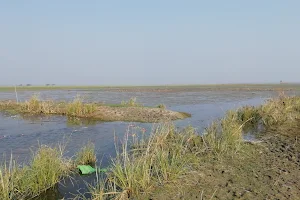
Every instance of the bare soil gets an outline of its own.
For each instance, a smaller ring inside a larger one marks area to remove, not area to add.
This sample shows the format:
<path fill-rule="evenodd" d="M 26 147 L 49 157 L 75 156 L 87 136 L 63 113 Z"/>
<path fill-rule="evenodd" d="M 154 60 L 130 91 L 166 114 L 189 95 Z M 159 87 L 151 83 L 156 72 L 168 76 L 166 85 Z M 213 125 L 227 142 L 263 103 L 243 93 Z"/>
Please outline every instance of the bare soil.
<path fill-rule="evenodd" d="M 300 128 L 283 133 L 277 132 L 270 132 L 266 133 L 261 136 L 262 143 L 252 144 L 247 144 L 243 150 L 238 155 L 228 156 L 215 160 L 212 158 L 204 159 L 196 173 L 193 173 L 188 179 L 182 180 L 182 184 L 176 184 L 163 188 L 150 197 L 149 199 L 216 199 L 220 200 L 235 199 L 273 199 L 279 200 L 286 199 L 295 200 L 300 199 L 300 143 L 299 139 L 300 133 Z"/>
<path fill-rule="evenodd" d="M 103 106 L 99 106 L 96 111 L 91 118 L 98 119 L 105 121 L 119 121 L 152 122 L 157 122 L 174 120 L 183 119 L 191 116 L 187 113 L 183 113 L 169 110 L 157 108 L 139 107 L 117 107 Z"/>

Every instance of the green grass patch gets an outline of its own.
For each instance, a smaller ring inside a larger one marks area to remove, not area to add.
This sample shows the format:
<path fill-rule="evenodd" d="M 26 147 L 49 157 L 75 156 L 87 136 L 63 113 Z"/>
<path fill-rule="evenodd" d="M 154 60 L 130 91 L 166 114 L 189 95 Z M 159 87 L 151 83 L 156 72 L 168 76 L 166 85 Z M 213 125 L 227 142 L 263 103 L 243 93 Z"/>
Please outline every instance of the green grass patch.
<path fill-rule="evenodd" d="M 91 142 L 89 142 L 84 146 L 77 152 L 75 161 L 76 165 L 95 165 L 96 163 L 95 145 Z"/>
<path fill-rule="evenodd" d="M 21 166 L 17 164 L 17 162 L 13 160 L 12 155 L 9 162 L 4 162 L 0 167 L 0 199 L 6 200 L 21 199 L 26 199 L 35 197 L 44 192 L 50 188 L 54 187 L 62 178 L 70 174 L 72 167 L 72 163 L 70 160 L 63 158 L 62 154 L 63 154 L 61 145 L 53 148 L 48 146 L 42 145 L 37 150 L 33 155 L 32 159 L 29 165 L 25 165 Z"/>

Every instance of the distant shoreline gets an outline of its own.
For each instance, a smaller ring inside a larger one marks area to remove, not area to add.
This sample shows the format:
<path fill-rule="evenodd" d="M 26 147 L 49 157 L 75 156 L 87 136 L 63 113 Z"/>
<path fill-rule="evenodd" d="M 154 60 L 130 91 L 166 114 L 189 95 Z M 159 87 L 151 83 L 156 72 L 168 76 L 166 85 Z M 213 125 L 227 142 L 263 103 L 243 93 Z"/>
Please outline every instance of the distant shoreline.
<path fill-rule="evenodd" d="M 213 90 L 227 90 L 250 91 L 265 91 L 288 90 L 300 90 L 300 83 L 284 83 L 280 84 L 224 84 L 190 85 L 164 85 L 150 86 L 152 85 L 146 86 L 104 86 L 98 85 L 90 86 L 79 86 L 74 85 L 66 86 L 54 85 L 56 86 L 16 86 L 17 91 L 32 91 L 53 90 L 93 90 L 116 91 L 120 92 L 133 91 L 139 91 L 143 92 L 152 91 L 164 92 L 171 91 L 169 92 L 176 91 L 190 91 Z M 15 86 L 0 86 L 0 92 L 4 92 L 15 91 Z"/>

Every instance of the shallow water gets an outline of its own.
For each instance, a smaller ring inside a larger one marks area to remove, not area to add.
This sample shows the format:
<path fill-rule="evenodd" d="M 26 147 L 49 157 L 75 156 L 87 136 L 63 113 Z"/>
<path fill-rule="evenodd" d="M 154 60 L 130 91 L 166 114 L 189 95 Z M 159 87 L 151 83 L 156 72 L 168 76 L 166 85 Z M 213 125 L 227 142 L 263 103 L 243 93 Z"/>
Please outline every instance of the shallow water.
<path fill-rule="evenodd" d="M 73 156 L 79 148 L 83 146 L 89 140 L 95 143 L 98 160 L 102 160 L 102 165 L 107 166 L 111 157 L 115 156 L 114 137 L 122 139 L 129 124 L 133 124 L 145 128 L 148 134 L 151 130 L 152 124 L 142 123 L 114 122 L 108 122 L 84 123 L 80 125 L 75 125 L 62 116 L 58 116 L 22 117 L 18 115 L 14 116 L 3 114 L 0 114 L 0 154 L 10 155 L 11 154 L 21 162 L 27 162 L 30 158 L 31 153 L 30 149 L 35 149 L 40 144 L 48 144 L 67 143 L 66 156 Z M 67 91 L 39 91 L 41 99 L 66 100 L 72 100 L 78 93 L 87 101 L 92 101 L 110 103 L 119 103 L 123 100 L 127 100 L 131 97 L 137 97 L 137 101 L 147 106 L 154 106 L 162 103 L 166 105 L 168 109 L 191 113 L 193 117 L 173 122 L 178 127 L 182 127 L 191 125 L 201 131 L 206 127 L 214 120 L 223 116 L 226 111 L 230 109 L 234 109 L 244 105 L 259 105 L 266 99 L 277 95 L 273 92 L 241 92 L 219 91 L 187 92 L 170 93 L 150 92 L 116 92 L 88 91 L 71 90 Z M 84 181 L 93 182 L 95 176 L 88 176 L 86 177 L 76 177 L 72 185 L 70 180 L 66 180 L 65 185 L 59 185 L 54 191 L 50 191 L 43 199 L 56 199 L 64 197 L 68 198 L 77 193 L 80 188 L 83 194 L 86 190 Z M 29 98 L 35 92 L 26 92 L 18 92 L 18 99 L 23 101 Z M 0 95 L 0 99 L 14 99 L 16 94 L 3 91 Z"/>

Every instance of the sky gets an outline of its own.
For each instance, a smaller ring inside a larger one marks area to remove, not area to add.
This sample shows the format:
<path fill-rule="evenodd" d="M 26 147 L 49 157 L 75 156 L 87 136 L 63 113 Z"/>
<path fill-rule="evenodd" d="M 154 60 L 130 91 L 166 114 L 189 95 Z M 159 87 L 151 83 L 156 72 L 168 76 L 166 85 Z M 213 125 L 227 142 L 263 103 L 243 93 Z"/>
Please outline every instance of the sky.
<path fill-rule="evenodd" d="M 281 80 L 285 82 L 300 82 L 300 0 L 253 0 L 249 1 L 231 0 L 192 1 L 162 0 L 143 1 L 139 0 L 81 1 L 73 0 L 29 1 L 10 1 L 0 0 L 0 85 L 28 84 L 39 85 L 49 84 L 66 85 L 153 85 L 176 84 L 215 84 L 238 83 L 277 83 Z"/>

